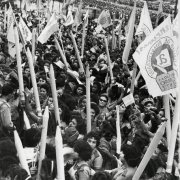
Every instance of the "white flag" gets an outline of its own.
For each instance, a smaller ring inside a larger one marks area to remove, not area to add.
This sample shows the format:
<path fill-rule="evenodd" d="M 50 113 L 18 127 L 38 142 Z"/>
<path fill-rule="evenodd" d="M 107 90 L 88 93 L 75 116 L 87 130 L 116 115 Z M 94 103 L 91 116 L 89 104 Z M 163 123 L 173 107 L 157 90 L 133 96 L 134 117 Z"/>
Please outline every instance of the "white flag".
<path fill-rule="evenodd" d="M 138 47 L 133 55 L 134 60 L 135 60 L 139 67 L 142 75 L 144 78 L 150 94 L 154 97 L 164 95 L 174 91 L 175 90 L 177 86 L 176 79 L 176 74 L 177 76 L 174 65 L 175 66 L 177 58 L 175 43 L 173 35 L 172 26 L 170 17 L 168 17 L 165 21 L 158 26 Z"/>
<path fill-rule="evenodd" d="M 42 43 L 43 45 L 53 33 L 59 30 L 59 27 L 56 16 L 55 17 L 55 13 L 54 12 L 46 26 L 43 30 L 38 38 L 38 41 Z"/>
<path fill-rule="evenodd" d="M 146 1 L 144 1 L 144 6 L 141 13 L 140 22 L 138 27 L 136 31 L 136 35 L 142 35 L 144 32 L 145 36 L 148 36 L 153 30 L 152 24 L 149 13 Z"/>
<path fill-rule="evenodd" d="M 105 28 L 111 25 L 112 23 L 110 14 L 108 10 L 103 10 L 99 16 L 97 22 L 98 20 L 98 24 L 99 24 L 104 28 Z"/>
<path fill-rule="evenodd" d="M 23 21 L 22 17 L 20 17 L 19 26 L 19 28 L 23 37 L 25 41 L 30 41 L 32 38 L 32 33 L 31 32 L 24 21 Z"/>
<path fill-rule="evenodd" d="M 73 16 L 71 10 L 69 10 L 65 21 L 63 24 L 64 26 L 68 26 L 74 23 Z"/>

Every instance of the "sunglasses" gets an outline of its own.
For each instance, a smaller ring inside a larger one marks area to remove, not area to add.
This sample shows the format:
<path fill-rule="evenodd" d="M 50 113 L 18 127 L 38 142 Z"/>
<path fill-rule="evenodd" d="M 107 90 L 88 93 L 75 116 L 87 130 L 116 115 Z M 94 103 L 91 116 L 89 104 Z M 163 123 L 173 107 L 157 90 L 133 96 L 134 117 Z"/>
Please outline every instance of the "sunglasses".
<path fill-rule="evenodd" d="M 105 102 L 106 102 L 108 101 L 100 98 L 99 100 Z"/>

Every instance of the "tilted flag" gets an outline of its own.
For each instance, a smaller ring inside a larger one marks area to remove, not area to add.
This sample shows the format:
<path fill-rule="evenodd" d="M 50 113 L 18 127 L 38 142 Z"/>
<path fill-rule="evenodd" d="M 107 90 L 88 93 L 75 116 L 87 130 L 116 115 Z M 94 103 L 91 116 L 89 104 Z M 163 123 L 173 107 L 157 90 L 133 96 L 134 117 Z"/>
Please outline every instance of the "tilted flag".
<path fill-rule="evenodd" d="M 176 50 L 173 34 L 170 16 L 167 18 L 138 46 L 138 47 L 133 55 L 133 57 L 140 69 L 140 71 L 146 82 L 147 87 L 149 92 L 153 97 L 160 96 L 167 94 L 174 91 L 177 86 L 176 79 L 176 72 L 174 67 L 177 59 Z"/>
<path fill-rule="evenodd" d="M 43 30 L 38 38 L 38 41 L 42 43 L 43 45 L 53 33 L 59 30 L 59 27 L 55 13 L 54 12 L 46 26 Z"/>
<path fill-rule="evenodd" d="M 159 6 L 156 19 L 156 26 L 158 26 L 160 18 L 163 16 L 163 0 L 160 0 L 159 2 Z"/>
<path fill-rule="evenodd" d="M 136 34 L 134 35 L 141 35 L 145 34 L 145 36 L 148 36 L 153 30 L 152 24 L 149 13 L 146 1 L 144 1 L 144 6 L 141 13 L 140 22 L 136 31 Z"/>
<path fill-rule="evenodd" d="M 14 34 L 14 30 L 13 27 L 15 22 L 14 17 L 13 11 L 11 5 L 10 5 L 8 10 L 7 13 L 7 36 L 8 42 L 14 43 L 15 44 Z"/>
<path fill-rule="evenodd" d="M 108 10 L 103 10 L 99 16 L 97 21 L 99 25 L 100 24 L 103 28 L 105 28 L 111 25 L 112 23 L 110 14 Z"/>
<path fill-rule="evenodd" d="M 31 32 L 24 21 L 23 21 L 22 17 L 20 17 L 19 26 L 19 28 L 24 40 L 26 41 L 30 41 L 32 38 L 32 33 Z"/>
<path fill-rule="evenodd" d="M 74 23 L 73 16 L 71 10 L 69 10 L 65 21 L 63 24 L 64 26 L 68 26 L 73 24 Z"/>
<path fill-rule="evenodd" d="M 134 30 L 135 19 L 136 13 L 136 2 L 135 2 L 133 10 L 130 17 L 129 22 L 128 21 L 129 27 L 128 34 L 127 34 L 125 47 L 123 53 L 122 60 L 124 64 L 126 64 L 128 60 L 129 54 L 130 51 L 133 38 Z"/>
<path fill-rule="evenodd" d="M 76 28 L 80 25 L 82 21 L 81 16 L 82 18 L 82 3 L 81 1 L 76 11 L 75 17 L 74 20 L 74 26 L 76 26 Z"/>

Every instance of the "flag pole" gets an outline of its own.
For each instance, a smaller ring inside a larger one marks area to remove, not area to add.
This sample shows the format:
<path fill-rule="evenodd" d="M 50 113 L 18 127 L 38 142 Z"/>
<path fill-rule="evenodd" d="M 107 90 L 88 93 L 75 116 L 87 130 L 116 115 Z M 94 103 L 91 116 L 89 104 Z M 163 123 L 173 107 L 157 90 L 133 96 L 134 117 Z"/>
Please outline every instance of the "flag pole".
<path fill-rule="evenodd" d="M 50 66 L 49 76 L 50 74 L 50 82 L 52 94 L 54 107 L 55 114 L 55 118 L 58 125 L 59 125 L 61 124 L 60 117 L 59 109 L 58 104 L 57 93 L 55 80 L 55 76 L 54 71 L 52 63 Z"/>
<path fill-rule="evenodd" d="M 129 26 L 129 30 L 128 34 L 126 38 L 126 42 L 125 47 L 124 49 L 122 58 L 123 64 L 127 64 L 127 63 L 129 56 L 130 51 L 132 43 L 134 31 L 135 18 L 136 14 L 136 0 L 135 0 L 134 5 L 134 7 L 130 17 L 129 24 L 130 24 Z"/>
<path fill-rule="evenodd" d="M 130 93 L 132 93 L 133 95 L 134 91 L 134 86 L 136 77 L 137 69 L 137 64 L 134 60 L 134 64 L 132 77 L 131 82 Z"/>
<path fill-rule="evenodd" d="M 32 33 L 32 55 L 33 63 L 35 63 L 35 54 L 36 40 L 36 28 L 33 28 Z"/>
<path fill-rule="evenodd" d="M 115 17 L 115 13 L 113 11 L 113 17 L 112 30 L 112 50 L 116 49 L 115 48 L 115 34 L 114 27 Z"/>
<path fill-rule="evenodd" d="M 152 140 L 144 156 L 143 157 L 143 158 L 140 163 L 132 179 L 133 180 L 139 180 L 140 177 L 149 161 L 154 152 L 158 145 L 163 135 L 165 130 L 166 122 L 162 124 L 157 131 Z"/>
<path fill-rule="evenodd" d="M 76 54 L 80 68 L 79 71 L 82 73 L 84 73 L 84 70 L 82 62 L 80 57 L 78 48 L 76 42 L 76 41 L 73 34 L 72 30 L 71 29 L 70 34 L 75 50 Z"/>
<path fill-rule="evenodd" d="M 66 68 L 67 70 L 68 68 L 68 64 L 65 56 L 61 48 L 57 39 L 55 37 L 55 44 L 56 44 L 61 55 L 63 61 Z"/>
<path fill-rule="evenodd" d="M 89 65 L 87 65 L 86 68 L 86 106 L 87 120 L 87 133 L 91 131 L 91 107 L 90 92 L 90 78 Z"/>
<path fill-rule="evenodd" d="M 113 83 L 114 79 L 112 70 L 112 66 L 109 53 L 108 44 L 107 39 L 105 36 L 104 38 L 106 49 L 107 59 L 109 67 L 110 75 L 111 79 L 111 83 Z"/>
<path fill-rule="evenodd" d="M 163 101 L 165 113 L 165 117 L 167 120 L 166 132 L 167 138 L 168 148 L 169 150 L 170 144 L 171 140 L 170 142 L 171 134 L 171 123 L 170 110 L 169 99 L 169 95 L 164 95 L 163 97 Z"/>
<path fill-rule="evenodd" d="M 14 30 L 15 41 L 16 45 L 15 44 L 16 49 L 16 53 L 17 65 L 18 72 L 19 86 L 19 93 L 21 101 L 24 101 L 25 103 L 24 90 L 24 84 L 23 80 L 22 67 L 21 68 L 22 61 L 20 51 L 19 39 L 17 27 L 15 27 Z"/>
<path fill-rule="evenodd" d="M 34 92 L 36 107 L 37 113 L 39 117 L 42 117 L 42 113 L 41 108 L 39 97 L 39 93 L 36 80 L 36 75 L 34 69 L 33 61 L 31 52 L 30 51 L 28 47 L 27 49 L 27 57 L 29 65 L 31 78 L 33 87 L 33 92 Z"/>
<path fill-rule="evenodd" d="M 170 142 L 171 142 L 169 147 L 167 163 L 166 171 L 167 173 L 171 173 L 172 172 L 172 168 L 174 157 L 175 148 L 177 137 L 177 133 L 180 122 L 179 108 L 180 106 L 180 79 L 178 76 L 177 80 L 177 87 L 178 85 L 176 92 L 176 100 L 174 114 L 172 128 Z M 178 14 L 178 19 L 179 21 L 178 25 L 179 27 L 177 28 L 180 28 L 180 4 L 179 2 L 178 9 L 179 13 Z M 178 75 L 179 77 L 180 75 L 180 63 L 177 65 L 179 66 L 178 69 L 179 70 Z M 180 38 L 178 35 L 178 45 L 180 48 Z M 180 170 L 180 165 L 179 168 Z"/>
<path fill-rule="evenodd" d="M 116 147 L 116 152 L 119 156 L 120 155 L 121 147 L 121 140 L 122 142 L 121 137 L 120 124 L 121 118 L 119 114 L 120 114 L 119 110 L 119 106 L 117 104 L 116 109 L 117 116 L 116 121 L 116 130 L 117 134 Z"/>
<path fill-rule="evenodd" d="M 40 149 L 40 154 L 38 164 L 38 168 L 37 179 L 35 180 L 39 180 L 41 179 L 40 176 L 42 164 L 42 160 L 46 157 L 45 156 L 46 143 L 47 135 L 48 124 L 49 116 L 49 111 L 48 106 L 46 106 L 43 116 L 43 121 L 41 134 Z"/>
<path fill-rule="evenodd" d="M 56 154 L 57 170 L 57 175 L 55 179 L 58 180 L 65 180 L 64 164 L 63 149 L 63 142 L 61 133 L 60 128 L 58 125 L 56 128 L 55 142 Z"/>

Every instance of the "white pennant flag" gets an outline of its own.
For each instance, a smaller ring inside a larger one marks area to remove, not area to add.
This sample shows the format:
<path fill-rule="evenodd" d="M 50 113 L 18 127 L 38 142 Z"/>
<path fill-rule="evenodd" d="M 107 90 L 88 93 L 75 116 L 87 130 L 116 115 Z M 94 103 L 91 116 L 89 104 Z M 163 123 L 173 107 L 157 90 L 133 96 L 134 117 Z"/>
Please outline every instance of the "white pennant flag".
<path fill-rule="evenodd" d="M 145 34 L 145 36 L 148 36 L 153 30 L 152 24 L 149 13 L 146 1 L 144 1 L 144 6 L 141 13 L 140 22 L 136 31 L 136 35 L 140 35 Z"/>
<path fill-rule="evenodd" d="M 24 40 L 29 41 L 32 39 L 32 33 L 31 32 L 23 20 L 21 16 L 20 19 L 19 24 L 19 28 L 23 37 Z"/>
<path fill-rule="evenodd" d="M 9 6 L 9 8 L 7 12 L 7 36 L 8 42 L 14 43 L 15 44 L 14 34 L 14 30 L 13 27 L 15 22 L 14 19 L 13 11 L 11 6 Z"/>
<path fill-rule="evenodd" d="M 73 16 L 71 10 L 69 10 L 67 16 L 67 17 L 64 23 L 63 24 L 64 26 L 68 26 L 74 23 Z"/>
<path fill-rule="evenodd" d="M 177 85 L 176 80 L 176 76 L 175 65 L 177 60 L 176 47 L 173 35 L 172 26 L 170 16 L 167 19 L 157 27 L 138 47 L 133 55 L 134 60 L 135 60 L 139 67 L 142 75 L 144 78 L 146 82 L 149 92 L 153 97 L 160 96 L 173 92 L 176 89 Z"/>
<path fill-rule="evenodd" d="M 46 26 L 43 30 L 38 38 L 38 41 L 42 43 L 43 45 L 53 33 L 59 30 L 59 27 L 55 13 L 54 12 Z"/>

